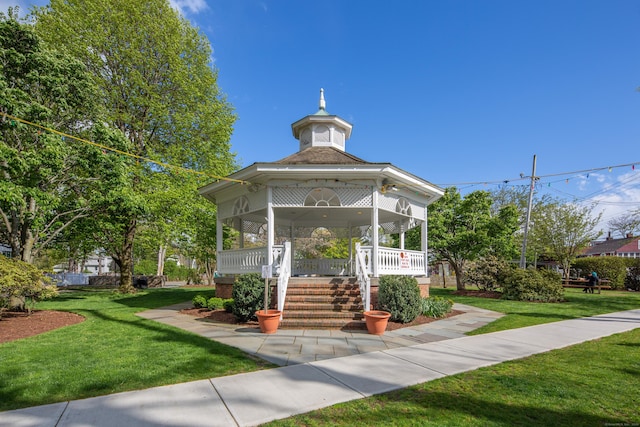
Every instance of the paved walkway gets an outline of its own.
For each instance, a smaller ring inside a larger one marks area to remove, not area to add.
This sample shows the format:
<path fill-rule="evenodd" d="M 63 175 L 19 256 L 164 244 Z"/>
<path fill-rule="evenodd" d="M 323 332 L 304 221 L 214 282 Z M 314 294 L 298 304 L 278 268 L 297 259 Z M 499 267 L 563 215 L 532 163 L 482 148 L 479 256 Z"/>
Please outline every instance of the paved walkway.
<path fill-rule="evenodd" d="M 464 322 L 453 318 L 421 326 L 418 331 L 402 335 L 403 331 L 387 332 L 376 345 L 383 343 L 388 348 L 367 352 L 365 336 L 327 337 L 307 337 L 319 343 L 325 340 L 353 341 L 351 347 L 357 354 L 339 358 L 334 344 L 333 356 L 327 359 L 323 351 L 307 351 L 323 359 L 304 363 L 294 355 L 303 355 L 302 348 L 310 344 L 305 341 L 295 344 L 296 339 L 305 337 L 305 333 L 295 335 L 290 331 L 280 331 L 273 336 L 261 337 L 262 343 L 244 347 L 254 354 L 290 365 L 279 368 L 66 402 L 0 413 L 0 427 L 40 426 L 44 427 L 169 426 L 251 426 L 332 405 L 406 387 L 450 375 L 533 355 L 626 331 L 640 328 L 640 309 L 579 319 L 575 319 L 480 335 L 453 337 L 462 332 L 459 328 L 473 328 L 473 323 L 497 315 L 487 312 L 468 316 Z M 173 308 L 143 313 L 144 317 L 153 318 L 164 322 L 185 321 Z M 252 338 L 256 332 L 222 328 L 224 334 L 213 338 L 220 341 L 243 337 Z M 186 323 L 203 335 L 213 333 L 216 327 L 195 321 Z M 277 353 L 272 348 L 279 338 L 284 340 L 287 353 Z M 441 340 L 428 340 L 437 335 Z"/>
<path fill-rule="evenodd" d="M 381 336 L 370 335 L 366 331 L 318 330 L 304 330 L 280 329 L 274 334 L 261 334 L 258 327 L 250 328 L 218 323 L 213 323 L 201 318 L 180 314 L 179 310 L 192 307 L 191 302 L 185 303 L 139 313 L 139 316 L 174 326 L 240 349 L 248 353 L 280 366 L 285 366 L 346 356 L 462 337 L 468 332 L 478 328 L 504 315 L 502 314 L 470 306 L 455 304 L 454 309 L 466 312 L 451 318 L 389 332 Z"/>

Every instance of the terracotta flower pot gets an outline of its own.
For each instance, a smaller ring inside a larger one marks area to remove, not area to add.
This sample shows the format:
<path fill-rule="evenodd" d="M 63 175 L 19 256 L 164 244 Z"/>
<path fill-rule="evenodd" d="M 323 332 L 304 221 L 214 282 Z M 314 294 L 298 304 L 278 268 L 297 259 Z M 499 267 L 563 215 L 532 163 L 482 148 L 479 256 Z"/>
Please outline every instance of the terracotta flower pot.
<path fill-rule="evenodd" d="M 276 332 L 280 323 L 280 319 L 282 312 L 279 310 L 268 309 L 266 314 L 264 310 L 259 310 L 255 312 L 259 322 L 261 332 L 267 334 L 272 334 Z"/>
<path fill-rule="evenodd" d="M 372 310 L 373 311 L 367 311 L 363 313 L 365 318 L 367 329 L 370 334 L 381 335 L 385 332 L 387 324 L 391 314 L 389 312 Z"/>

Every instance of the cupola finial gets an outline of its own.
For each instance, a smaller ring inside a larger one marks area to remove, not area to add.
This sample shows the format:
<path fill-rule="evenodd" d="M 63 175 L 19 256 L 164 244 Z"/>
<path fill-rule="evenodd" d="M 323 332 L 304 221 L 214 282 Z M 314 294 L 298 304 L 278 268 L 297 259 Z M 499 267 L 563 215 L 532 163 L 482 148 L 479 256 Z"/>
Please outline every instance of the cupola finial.
<path fill-rule="evenodd" d="M 320 110 L 325 110 L 326 108 L 326 103 L 324 97 L 324 90 L 322 87 L 320 90 L 320 97 L 319 106 Z"/>

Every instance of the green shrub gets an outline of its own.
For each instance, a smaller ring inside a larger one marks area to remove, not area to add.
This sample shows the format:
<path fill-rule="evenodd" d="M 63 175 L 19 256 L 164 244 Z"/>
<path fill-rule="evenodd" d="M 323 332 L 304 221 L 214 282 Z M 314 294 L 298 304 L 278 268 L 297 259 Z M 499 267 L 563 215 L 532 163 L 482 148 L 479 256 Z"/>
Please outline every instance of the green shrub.
<path fill-rule="evenodd" d="M 420 314 L 422 306 L 420 291 L 416 278 L 411 276 L 389 275 L 379 277 L 378 303 L 381 309 L 391 313 L 391 320 L 403 323 L 407 323 L 412 321 Z"/>
<path fill-rule="evenodd" d="M 192 300 L 193 306 L 196 308 L 203 308 L 207 306 L 207 298 L 204 296 L 199 294 L 195 296 L 194 296 Z"/>
<path fill-rule="evenodd" d="M 421 311 L 424 316 L 436 318 L 444 317 L 447 313 L 451 312 L 453 305 L 453 301 L 449 299 L 441 298 L 443 297 L 433 296 L 435 297 L 422 298 L 421 305 Z"/>
<path fill-rule="evenodd" d="M 58 294 L 57 288 L 53 285 L 49 285 L 49 278 L 45 276 L 43 272 L 34 266 L 25 262 L 0 255 L 0 317 L 3 310 L 10 309 L 28 310 L 30 312 L 33 306 L 37 301 L 50 298 Z"/>
<path fill-rule="evenodd" d="M 189 273 L 191 269 L 185 266 L 178 266 L 174 260 L 166 260 L 164 268 L 164 275 L 166 275 L 169 280 L 187 280 Z"/>
<path fill-rule="evenodd" d="M 227 313 L 232 313 L 233 311 L 234 304 L 234 300 L 232 299 L 225 299 L 223 303 L 223 307 Z"/>
<path fill-rule="evenodd" d="M 194 285 L 201 284 L 203 283 L 202 279 L 202 275 L 200 273 L 198 269 L 189 269 L 187 272 L 187 285 Z"/>
<path fill-rule="evenodd" d="M 258 272 L 239 275 L 234 282 L 232 290 L 232 296 L 234 301 L 233 308 L 233 313 L 240 322 L 245 322 L 249 320 L 257 320 L 255 312 L 264 308 L 264 280 Z M 270 300 L 270 291 L 267 295 L 268 304 Z"/>
<path fill-rule="evenodd" d="M 640 291 L 640 259 L 635 259 L 630 264 L 628 268 L 624 283 L 625 289 L 628 289 L 636 291 Z"/>
<path fill-rule="evenodd" d="M 506 275 L 508 275 L 512 268 L 506 260 L 498 258 L 494 256 L 489 256 L 472 263 L 466 272 L 465 276 L 468 283 L 477 285 L 480 290 L 487 291 L 491 291 L 501 287 L 501 283 L 503 282 Z"/>
<path fill-rule="evenodd" d="M 513 269 L 505 278 L 502 286 L 503 298 L 509 300 L 548 302 L 558 302 L 563 300 L 564 291 L 562 287 L 562 281 L 560 275 L 549 270 L 521 269 Z"/>
<path fill-rule="evenodd" d="M 134 269 L 135 274 L 140 275 L 156 275 L 157 271 L 157 262 L 153 260 L 148 260 L 144 259 L 136 262 Z"/>
<path fill-rule="evenodd" d="M 615 289 L 623 289 L 625 281 L 629 259 L 620 257 L 610 256 L 600 256 L 598 257 L 592 257 L 578 258 L 571 266 L 577 270 L 580 270 L 580 276 L 585 277 L 589 276 L 593 270 L 597 273 L 600 279 L 605 279 L 609 281 L 608 285 Z"/>
<path fill-rule="evenodd" d="M 221 309 L 223 308 L 224 300 L 221 298 L 217 297 L 213 297 L 208 300 L 206 304 L 208 309 L 211 310 L 216 310 Z"/>

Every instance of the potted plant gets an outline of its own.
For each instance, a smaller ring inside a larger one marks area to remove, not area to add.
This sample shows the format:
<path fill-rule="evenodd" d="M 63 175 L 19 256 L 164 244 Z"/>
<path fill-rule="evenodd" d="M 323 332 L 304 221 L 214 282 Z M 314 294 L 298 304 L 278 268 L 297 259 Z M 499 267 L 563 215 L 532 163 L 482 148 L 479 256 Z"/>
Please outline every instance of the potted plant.
<path fill-rule="evenodd" d="M 363 313 L 365 318 L 366 326 L 369 333 L 375 335 L 381 335 L 385 332 L 391 313 L 386 311 L 378 310 L 373 310 L 369 311 L 366 311 Z"/>
<path fill-rule="evenodd" d="M 258 310 L 254 313 L 258 319 L 261 332 L 267 334 L 272 334 L 276 332 L 280 322 L 281 314 L 281 310 L 268 309 L 270 295 L 268 282 L 271 275 L 271 266 L 263 266 L 262 276 L 264 279 L 264 293 L 263 310 Z"/>

